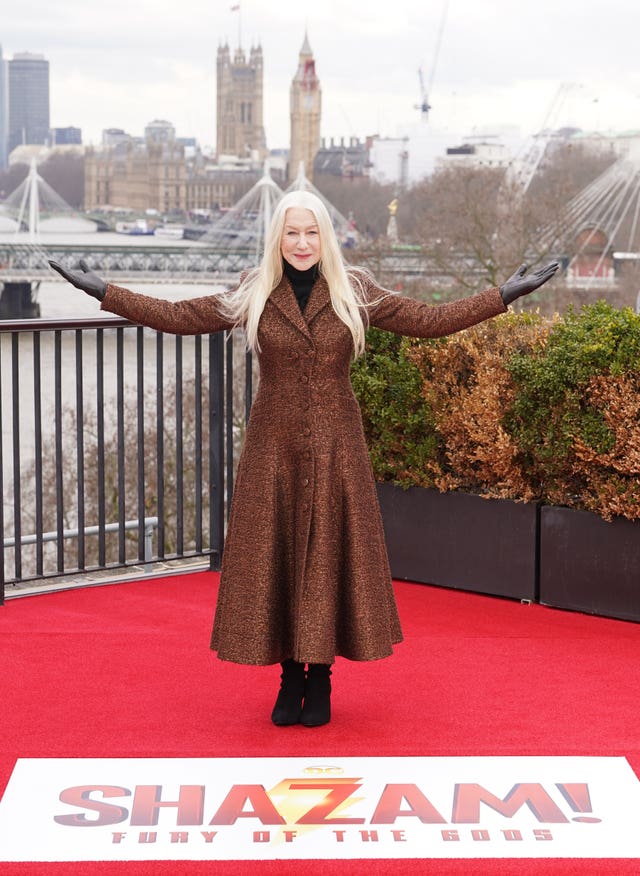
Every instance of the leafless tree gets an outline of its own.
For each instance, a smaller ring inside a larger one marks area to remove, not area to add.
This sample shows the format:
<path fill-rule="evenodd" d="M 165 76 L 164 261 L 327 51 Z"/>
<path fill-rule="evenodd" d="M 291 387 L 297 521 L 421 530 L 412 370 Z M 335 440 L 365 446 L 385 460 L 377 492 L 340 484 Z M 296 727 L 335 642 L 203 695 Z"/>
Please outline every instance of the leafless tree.
<path fill-rule="evenodd" d="M 18 188 L 22 182 L 26 179 L 29 169 L 27 164 L 17 163 L 12 165 L 5 170 L 0 169 L 0 200 L 4 199 Z"/>
<path fill-rule="evenodd" d="M 505 279 L 523 260 L 534 266 L 556 256 L 549 243 L 542 242 L 541 230 L 554 221 L 568 201 L 612 162 L 613 155 L 590 152 L 582 147 L 567 147 L 556 150 L 545 162 L 526 193 L 522 193 L 517 183 L 509 181 L 503 168 L 463 166 L 444 166 L 411 190 L 400 200 L 398 223 L 402 239 L 420 244 L 431 265 L 436 287 L 444 294 L 451 289 L 470 291 L 496 284 Z"/>
<path fill-rule="evenodd" d="M 52 152 L 47 159 L 39 167 L 39 173 L 43 178 L 70 207 L 82 210 L 84 202 L 84 156 L 74 153 L 68 153 Z"/>
<path fill-rule="evenodd" d="M 319 191 L 347 218 L 351 213 L 363 240 L 367 244 L 386 234 L 388 218 L 388 206 L 394 196 L 395 190 L 394 185 L 382 185 L 366 177 L 345 178 L 326 174 L 315 177 L 315 184 Z"/>

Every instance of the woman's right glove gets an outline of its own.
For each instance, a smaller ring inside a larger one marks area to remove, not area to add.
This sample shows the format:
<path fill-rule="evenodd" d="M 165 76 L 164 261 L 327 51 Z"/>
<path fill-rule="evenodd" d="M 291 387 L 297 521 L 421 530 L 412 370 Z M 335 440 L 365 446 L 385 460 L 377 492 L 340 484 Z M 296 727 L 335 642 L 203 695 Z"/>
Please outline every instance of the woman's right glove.
<path fill-rule="evenodd" d="M 82 271 L 72 271 L 66 269 L 54 261 L 49 260 L 49 265 L 66 280 L 74 286 L 90 295 L 100 301 L 104 299 L 106 293 L 107 283 L 89 268 L 85 261 L 80 260 L 79 265 Z"/>

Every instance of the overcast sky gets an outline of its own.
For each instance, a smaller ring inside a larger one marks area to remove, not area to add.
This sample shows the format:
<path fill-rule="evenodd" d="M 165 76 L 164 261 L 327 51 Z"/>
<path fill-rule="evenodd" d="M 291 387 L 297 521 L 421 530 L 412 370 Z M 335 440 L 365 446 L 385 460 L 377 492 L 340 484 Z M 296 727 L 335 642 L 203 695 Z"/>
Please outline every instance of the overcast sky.
<path fill-rule="evenodd" d="M 215 144 L 215 70 L 217 46 L 226 42 L 235 49 L 240 31 L 243 49 L 260 42 L 264 55 L 264 118 L 268 147 L 289 147 L 289 88 L 306 28 L 321 82 L 323 100 L 322 135 L 328 137 L 379 135 L 394 136 L 419 121 L 419 67 L 428 82 L 432 76 L 430 125 L 464 135 L 487 125 L 517 125 L 525 135 L 541 128 L 562 83 L 575 83 L 552 120 L 554 126 L 575 125 L 590 130 L 640 130 L 640 3 L 636 0 L 444 0 L 297 0 L 241 0 L 241 13 L 230 11 L 236 0 L 171 0 L 111 0 L 107 3 L 73 0 L 2 0 L 0 41 L 5 59 L 23 51 L 43 53 L 50 62 L 51 126 L 81 126 L 85 142 L 100 143 L 102 128 L 117 127 L 140 136 L 146 123 L 156 118 L 171 120 L 180 136 L 195 136 L 202 145 Z M 433 64 L 439 26 L 445 17 L 437 66 Z"/>

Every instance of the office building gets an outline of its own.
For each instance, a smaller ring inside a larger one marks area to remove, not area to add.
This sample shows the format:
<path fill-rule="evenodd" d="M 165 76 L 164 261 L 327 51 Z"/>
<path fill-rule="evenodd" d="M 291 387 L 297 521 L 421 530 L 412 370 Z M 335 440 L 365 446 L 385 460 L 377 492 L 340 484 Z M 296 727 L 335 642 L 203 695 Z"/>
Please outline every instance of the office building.
<path fill-rule="evenodd" d="M 50 124 L 49 91 L 49 63 L 44 56 L 25 52 L 16 54 L 8 63 L 8 153 L 17 146 L 25 144 L 47 144 L 49 138 Z"/>
<path fill-rule="evenodd" d="M 82 133 L 80 128 L 70 126 L 66 127 L 60 127 L 52 128 L 50 134 L 50 144 L 52 147 L 66 145 L 82 145 Z"/>

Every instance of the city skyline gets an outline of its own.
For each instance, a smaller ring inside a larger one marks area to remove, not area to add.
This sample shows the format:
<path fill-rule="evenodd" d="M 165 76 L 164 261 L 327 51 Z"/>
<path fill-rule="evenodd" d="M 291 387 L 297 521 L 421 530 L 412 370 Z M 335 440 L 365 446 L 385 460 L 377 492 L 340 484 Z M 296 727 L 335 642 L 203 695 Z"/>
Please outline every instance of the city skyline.
<path fill-rule="evenodd" d="M 456 137 L 485 126 L 514 125 L 527 135 L 540 128 L 562 82 L 576 82 L 555 122 L 600 131 L 640 129 L 640 70 L 634 42 L 640 20 L 640 11 L 630 9 L 627 0 L 555 0 L 540 0 L 534 8 L 517 8 L 505 0 L 477 4 L 467 0 L 435 3 L 429 8 L 414 0 L 389 5 L 329 0 L 320 7 L 306 2 L 286 11 L 259 0 L 243 0 L 240 12 L 232 12 L 233 2 L 215 3 L 193 0 L 187 17 L 177 8 L 141 0 L 134 6 L 115 0 L 106 8 L 88 8 L 77 0 L 62 0 L 56 6 L 33 0 L 11 12 L 0 35 L 5 60 L 22 51 L 44 54 L 51 64 L 51 126 L 80 126 L 85 143 L 99 144 L 103 128 L 120 127 L 137 137 L 153 118 L 165 118 L 175 125 L 178 136 L 195 136 L 203 147 L 215 145 L 216 52 L 219 45 L 228 43 L 233 52 L 240 40 L 245 51 L 260 43 L 264 57 L 264 121 L 268 148 L 286 148 L 289 144 L 289 88 L 306 30 L 323 87 L 322 136 L 327 138 L 369 135 L 395 137 L 420 124 L 418 68 L 422 68 L 425 82 L 434 81 L 428 98 L 432 105 L 429 124 Z M 438 34 L 442 25 L 442 40 L 437 54 Z"/>

